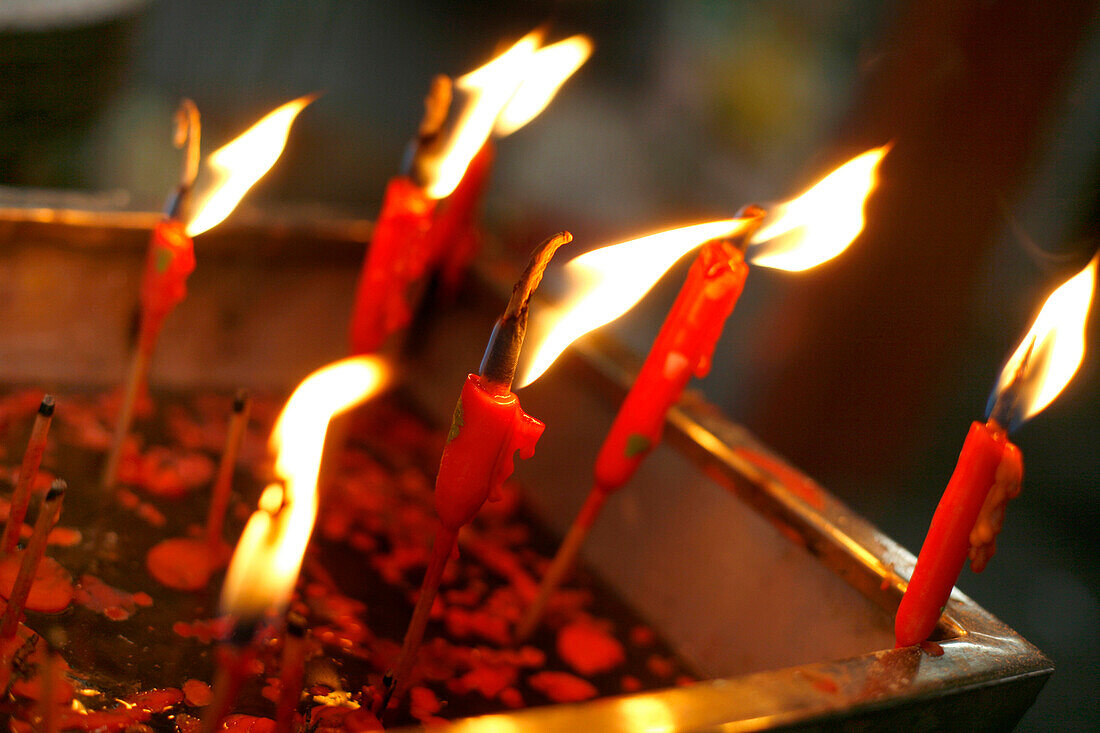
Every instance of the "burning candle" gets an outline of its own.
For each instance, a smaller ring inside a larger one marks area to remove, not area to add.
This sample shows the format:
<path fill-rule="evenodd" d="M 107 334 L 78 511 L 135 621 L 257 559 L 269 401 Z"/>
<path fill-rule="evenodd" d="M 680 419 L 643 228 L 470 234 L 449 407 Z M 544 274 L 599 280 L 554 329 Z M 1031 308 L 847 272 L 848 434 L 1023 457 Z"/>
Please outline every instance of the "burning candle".
<path fill-rule="evenodd" d="M 453 289 L 476 249 L 475 217 L 481 194 L 487 184 L 493 157 L 492 136 L 503 137 L 521 128 L 544 109 L 560 87 L 587 59 L 592 45 L 586 37 L 576 36 L 542 47 L 540 33 L 532 32 L 487 64 L 455 80 L 453 87 L 448 77 L 436 77 L 426 98 L 424 119 L 409 154 L 405 173 L 390 180 L 360 276 L 350 323 L 350 340 L 353 353 L 375 352 L 389 335 L 405 327 L 412 318 L 412 290 L 431 268 L 442 267 L 444 285 Z M 457 91 L 458 103 L 452 111 L 452 91 Z"/>
<path fill-rule="evenodd" d="M 1094 259 L 1087 267 L 1056 289 L 1047 299 L 1032 326 L 1006 364 L 991 395 L 986 423 L 972 423 L 955 469 L 937 507 L 895 619 L 895 634 L 898 648 L 921 643 L 932 634 L 968 555 L 974 572 L 981 571 L 995 552 L 995 539 L 1002 526 L 1007 501 L 1019 494 L 1023 473 L 1022 456 L 1017 447 L 1008 440 L 1008 433 L 1045 408 L 1066 386 L 1083 361 L 1087 316 L 1095 288 L 1098 261 Z"/>
<path fill-rule="evenodd" d="M 566 265 L 585 270 L 587 285 L 579 302 L 574 297 L 567 312 L 551 315 L 555 323 L 528 370 L 536 374 L 547 367 L 564 347 L 580 334 L 622 314 L 638 300 L 679 256 L 699 245 L 698 232 L 716 237 L 704 244 L 603 444 L 596 461 L 594 485 L 544 577 L 537 596 L 517 629 L 517 639 L 525 639 L 536 627 L 551 595 L 567 573 L 608 496 L 628 481 L 661 438 L 666 417 L 692 376 L 703 377 L 709 372 L 715 344 L 742 291 L 748 272 L 743 253 L 750 242 L 760 245 L 751 258 L 754 264 L 789 270 L 805 270 L 840 254 L 863 229 L 863 206 L 874 187 L 877 167 L 886 151 L 882 147 L 852 159 L 797 198 L 766 212 L 758 207 L 746 207 L 740 219 L 673 231 L 587 253 Z M 611 279 L 615 273 L 629 271 L 630 264 L 657 252 L 664 249 L 652 265 L 657 277 L 642 276 L 629 286 Z M 726 228 L 711 234 L 710 227 Z"/>
<path fill-rule="evenodd" d="M 233 552 L 219 602 L 220 611 L 233 617 L 236 623 L 223 652 L 229 661 L 220 666 L 212 701 L 204 721 L 204 730 L 211 731 L 228 712 L 251 659 L 250 643 L 260 621 L 269 613 L 281 618 L 291 597 L 317 513 L 317 483 L 327 427 L 334 415 L 347 410 L 381 391 L 386 381 L 386 369 L 381 361 L 372 357 L 355 357 L 333 363 L 309 375 L 294 391 L 277 420 L 271 435 L 271 446 L 277 457 L 274 469 L 276 480 L 266 487 Z"/>
<path fill-rule="evenodd" d="M 380 714 L 395 691 L 401 692 L 408 682 L 446 563 L 454 551 L 460 529 L 472 521 L 485 502 L 493 497 L 514 470 L 514 454 L 529 460 L 545 425 L 524 412 L 511 388 L 527 327 L 530 298 L 541 281 L 543 273 L 557 249 L 572 240 L 570 233 L 562 232 L 548 239 L 536 248 L 529 265 L 516 284 L 504 313 L 496 323 L 478 373 L 468 375 L 456 406 L 436 480 L 434 506 L 439 520 L 428 565 L 396 668 L 386 675 L 384 693 L 375 712 Z"/>
<path fill-rule="evenodd" d="M 246 193 L 276 162 L 286 144 L 290 127 L 297 115 L 315 97 L 305 96 L 287 103 L 269 113 L 241 135 L 209 156 L 205 172 L 199 170 L 200 123 L 197 109 L 191 100 L 184 100 L 177 114 L 175 141 L 177 146 L 187 145 L 181 182 L 168 203 L 165 216 L 154 228 L 147 253 L 140 289 L 141 318 L 138 342 L 134 350 L 112 441 L 101 478 L 102 488 L 111 488 L 115 484 L 124 443 L 132 422 L 137 398 L 144 385 L 153 351 L 164 321 L 170 313 L 186 296 L 186 280 L 195 267 L 193 238 L 220 223 L 231 213 Z"/>

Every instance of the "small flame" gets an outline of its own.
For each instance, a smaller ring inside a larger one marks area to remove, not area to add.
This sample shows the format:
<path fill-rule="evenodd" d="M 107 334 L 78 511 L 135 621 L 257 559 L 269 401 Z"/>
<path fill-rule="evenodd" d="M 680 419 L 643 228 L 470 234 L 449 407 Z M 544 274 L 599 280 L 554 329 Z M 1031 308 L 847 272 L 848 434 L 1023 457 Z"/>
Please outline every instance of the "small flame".
<path fill-rule="evenodd" d="M 425 188 L 427 195 L 435 199 L 446 198 L 457 186 L 470 162 L 493 132 L 501 137 L 517 130 L 540 113 L 549 103 L 559 88 L 584 61 L 591 50 L 591 43 L 581 35 L 541 48 L 541 32 L 533 31 L 488 63 L 456 80 L 456 87 L 467 95 L 467 100 L 444 149 L 433 162 L 434 170 L 430 175 L 431 181 Z"/>
<path fill-rule="evenodd" d="M 540 376 L 575 339 L 623 315 L 650 290 L 653 286 L 682 256 L 711 239 L 734 235 L 743 229 L 752 219 L 729 219 L 675 229 L 590 251 L 571 260 L 563 269 L 570 283 L 568 299 L 556 307 L 540 311 L 529 328 L 527 353 L 534 353 L 530 358 L 523 357 L 522 376 L 517 382 L 517 388 L 528 385 Z"/>
<path fill-rule="evenodd" d="M 587 36 L 577 35 L 537 50 L 527 76 L 497 118 L 494 133 L 498 136 L 504 137 L 520 129 L 540 114 L 548 105 L 562 85 L 582 66 L 591 54 L 594 45 Z"/>
<path fill-rule="evenodd" d="M 1047 299 L 1030 329 L 1004 367 L 990 400 L 989 410 L 1009 387 L 1013 390 L 1012 425 L 1007 427 L 1016 427 L 1042 410 L 1053 401 L 1073 377 L 1083 360 L 1088 312 L 1094 295 L 1098 261 L 1096 257 L 1084 269 L 1057 288 Z"/>
<path fill-rule="evenodd" d="M 840 166 L 798 197 L 771 209 L 763 225 L 753 238 L 753 244 L 768 242 L 766 247 L 753 253 L 750 261 L 755 265 L 791 271 L 802 271 L 826 262 L 843 252 L 864 228 L 863 205 L 877 184 L 877 169 L 889 148 L 885 146 L 865 152 Z"/>
<path fill-rule="evenodd" d="M 221 598 L 222 611 L 242 618 L 257 619 L 269 608 L 281 609 L 289 601 L 313 527 L 317 511 L 317 483 L 327 426 L 333 416 L 378 393 L 386 382 L 386 368 L 379 358 L 366 356 L 345 359 L 322 368 L 308 376 L 292 394 L 275 424 L 269 443 L 277 455 L 274 471 L 279 480 L 265 489 L 237 544 L 226 576 Z"/>
<path fill-rule="evenodd" d="M 209 156 L 202 189 L 193 192 L 192 213 L 186 227 L 187 234 L 193 237 L 212 228 L 224 220 L 236 207 L 247 192 L 278 160 L 287 142 L 290 128 L 298 114 L 314 99 L 316 95 L 307 95 L 282 105 L 266 115 L 238 137 Z"/>

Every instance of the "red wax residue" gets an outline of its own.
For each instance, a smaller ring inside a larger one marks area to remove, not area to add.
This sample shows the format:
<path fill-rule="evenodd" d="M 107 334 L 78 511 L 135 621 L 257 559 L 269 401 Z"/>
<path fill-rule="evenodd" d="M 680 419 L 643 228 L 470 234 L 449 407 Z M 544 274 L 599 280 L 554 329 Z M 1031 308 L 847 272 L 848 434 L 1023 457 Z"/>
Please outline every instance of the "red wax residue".
<path fill-rule="evenodd" d="M 38 674 L 28 679 L 19 679 L 11 686 L 11 692 L 17 696 L 34 700 L 41 700 L 42 694 L 42 675 Z M 74 689 L 72 684 L 64 675 L 56 681 L 52 696 L 53 704 L 66 705 L 73 699 Z M 30 658 L 40 671 L 42 669 L 43 659 L 42 647 L 40 646 Z M 60 666 L 66 676 L 69 668 L 62 658 L 55 662 Z"/>
<path fill-rule="evenodd" d="M 143 501 L 135 494 L 125 489 L 120 488 L 116 492 L 116 498 L 121 505 L 125 508 L 135 512 L 148 523 L 156 527 L 163 527 L 166 523 L 166 519 L 164 515 L 152 505 Z"/>
<path fill-rule="evenodd" d="M 247 715 L 237 714 L 226 716 L 219 730 L 224 731 L 230 731 L 233 733 L 274 733 L 275 727 L 275 721 L 271 719 Z"/>
<path fill-rule="evenodd" d="M 318 706 L 311 711 L 312 730 L 316 733 L 365 733 L 369 731 L 382 731 L 383 727 L 375 716 L 365 709 L 353 710 L 345 707 L 329 706 Z M 252 729 L 251 733 L 265 733 L 265 729 Z"/>
<path fill-rule="evenodd" d="M 100 733 L 109 733 L 125 730 L 131 726 L 147 721 L 154 714 L 165 712 L 183 700 L 183 693 L 177 688 L 166 688 L 133 695 L 121 701 L 121 706 L 107 710 L 90 712 L 66 710 L 59 715 L 59 730 L 75 729 Z"/>
<path fill-rule="evenodd" d="M 969 536 L 969 554 L 971 569 L 975 572 L 981 572 L 996 553 L 996 538 L 1002 528 L 1008 502 L 1018 496 L 1022 490 L 1023 470 L 1022 453 L 1012 442 L 1006 442 L 1001 461 L 997 468 L 993 484 L 985 499 L 976 522 Z"/>
<path fill-rule="evenodd" d="M 642 625 L 638 625 L 630 628 L 629 636 L 631 643 L 637 646 L 649 646 L 655 643 L 656 639 L 656 634 L 650 627 Z"/>
<path fill-rule="evenodd" d="M 509 687 L 501 691 L 498 697 L 503 704 L 512 709 L 517 709 L 526 705 L 521 693 L 515 687 Z"/>
<path fill-rule="evenodd" d="M 211 701 L 212 693 L 210 686 L 204 682 L 194 679 L 189 679 L 183 684 L 182 689 L 186 702 L 193 707 L 202 707 L 207 705 Z"/>
<path fill-rule="evenodd" d="M 602 626 L 590 619 L 583 618 L 563 627 L 559 632 L 557 639 L 557 650 L 560 657 L 581 675 L 590 675 L 608 671 L 621 664 L 626 660 L 622 644 L 616 639 Z"/>
<path fill-rule="evenodd" d="M 198 590 L 206 586 L 212 572 L 220 566 L 223 555 L 203 540 L 187 538 L 172 538 L 159 543 L 150 550 L 146 557 L 146 567 L 150 574 L 161 584 L 177 590 Z"/>
<path fill-rule="evenodd" d="M 74 528 L 57 526 L 52 529 L 48 535 L 47 542 L 50 544 L 66 547 L 72 547 L 78 544 L 82 540 L 82 535 L 80 531 Z"/>
<path fill-rule="evenodd" d="M 173 632 L 184 638 L 194 638 L 202 643 L 209 643 L 214 640 L 222 638 L 233 625 L 227 617 L 207 620 L 198 620 L 191 622 L 176 621 L 172 627 Z"/>
<path fill-rule="evenodd" d="M 42 558 L 32 583 L 26 605 L 28 610 L 46 613 L 57 613 L 67 608 L 72 600 L 73 594 L 72 578 L 68 571 L 49 556 Z M 0 560 L 0 594 L 6 599 L 10 596 L 22 558 L 21 550 Z"/>
<path fill-rule="evenodd" d="M 143 592 L 135 594 L 110 586 L 96 576 L 86 574 L 81 577 L 74 590 L 74 601 L 97 613 L 101 613 L 110 619 L 118 621 L 128 619 L 136 610 L 138 606 L 149 606 L 153 600 Z"/>
<path fill-rule="evenodd" d="M 214 462 L 204 454 L 197 452 L 179 453 L 162 446 L 153 446 L 143 454 L 126 454 L 120 464 L 119 481 L 138 486 L 155 495 L 166 498 L 178 498 L 211 481 L 215 470 Z"/>
<path fill-rule="evenodd" d="M 653 674 L 658 677 L 667 678 L 672 676 L 674 672 L 674 664 L 667 658 L 658 654 L 654 654 L 649 656 L 646 662 L 647 669 Z"/>
<path fill-rule="evenodd" d="M 467 673 L 456 679 L 447 680 L 447 688 L 455 693 L 462 694 L 471 691 L 476 691 L 487 699 L 493 699 L 506 688 L 511 686 L 517 681 L 518 669 L 512 665 L 496 665 L 482 664 L 476 666 Z"/>
<path fill-rule="evenodd" d="M 930 656 L 935 657 L 941 657 L 944 653 L 944 649 L 940 644 L 930 641 L 924 641 L 919 644 L 922 651 L 923 651 Z"/>
<path fill-rule="evenodd" d="M 597 689 L 590 683 L 569 673 L 550 671 L 544 671 L 535 674 L 527 679 L 530 686 L 545 695 L 554 702 L 563 703 L 578 702 L 592 698 L 597 695 Z"/>
<path fill-rule="evenodd" d="M 824 504 L 823 494 L 817 484 L 807 477 L 785 465 L 780 461 L 762 452 L 743 447 L 738 447 L 734 451 L 759 468 L 770 474 L 811 506 L 817 509 L 824 509 Z"/>

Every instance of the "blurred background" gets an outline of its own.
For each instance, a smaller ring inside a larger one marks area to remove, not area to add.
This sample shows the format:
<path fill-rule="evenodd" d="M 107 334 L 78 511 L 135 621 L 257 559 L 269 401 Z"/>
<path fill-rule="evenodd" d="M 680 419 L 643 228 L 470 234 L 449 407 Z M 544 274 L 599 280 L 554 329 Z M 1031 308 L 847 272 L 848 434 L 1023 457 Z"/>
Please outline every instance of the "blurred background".
<path fill-rule="evenodd" d="M 971 421 L 982 417 L 996 375 L 1048 292 L 1093 257 L 1100 223 L 1100 28 L 1095 0 L 1062 0 L 1056 8 L 1024 0 L 776 0 L 735 3 L 662 0 L 491 2 L 295 0 L 4 0 L 0 8 L 0 200 L 17 203 L 25 188 L 80 189 L 108 206 L 156 210 L 178 175 L 179 155 L 170 145 L 170 117 L 181 96 L 193 97 L 203 114 L 205 150 L 218 147 L 272 107 L 310 91 L 325 93 L 299 118 L 283 158 L 246 201 L 245 206 L 302 210 L 325 216 L 371 218 L 422 112 L 421 97 L 434 73 L 460 74 L 484 62 L 501 44 L 548 20 L 555 37 L 581 31 L 594 38 L 596 53 L 539 119 L 499 144 L 495 178 L 486 201 L 488 229 L 516 254 L 549 232 L 568 227 L 584 249 L 683 224 L 729 216 L 744 203 L 786 198 L 852 154 L 893 140 L 863 236 L 842 257 L 806 274 L 755 271 L 701 387 L 710 399 L 915 554 Z M 1015 435 L 1026 461 L 1025 493 L 1012 506 L 996 559 L 981 576 L 963 572 L 960 588 L 1054 658 L 1057 669 L 1020 730 L 1080 730 L 1100 728 L 1100 551 L 1097 443 L 1100 360 L 1089 355 L 1064 395 Z M 608 328 L 644 354 L 682 279 L 682 266 L 638 308 Z M 1089 322 L 1092 344 L 1100 338 L 1095 313 Z"/>

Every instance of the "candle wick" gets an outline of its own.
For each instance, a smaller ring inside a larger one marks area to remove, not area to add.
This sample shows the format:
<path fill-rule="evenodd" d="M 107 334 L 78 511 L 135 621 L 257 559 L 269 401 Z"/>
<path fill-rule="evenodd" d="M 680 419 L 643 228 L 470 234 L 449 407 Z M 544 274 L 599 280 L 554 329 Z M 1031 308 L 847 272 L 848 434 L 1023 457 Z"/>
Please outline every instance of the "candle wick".
<path fill-rule="evenodd" d="M 546 269 L 558 249 L 572 241 L 572 235 L 566 230 L 552 236 L 535 248 L 528 265 L 515 284 L 506 309 L 495 325 L 479 369 L 484 385 L 488 390 L 501 394 L 509 391 L 514 378 L 527 326 L 530 299 L 541 282 Z"/>
<path fill-rule="evenodd" d="M 199 112 L 194 102 L 188 98 L 183 98 L 174 116 L 173 144 L 184 151 L 183 163 L 179 185 L 169 201 L 166 213 L 170 218 L 181 219 L 186 215 L 185 211 L 191 190 L 197 177 L 201 154 L 200 148 L 201 124 Z"/>
<path fill-rule="evenodd" d="M 1030 373 L 1032 365 L 1032 357 L 1036 342 L 1034 336 L 1030 341 L 1021 360 L 1009 382 L 997 397 L 992 409 L 990 410 L 988 419 L 1001 426 L 1007 432 L 1012 424 L 1020 399 L 1020 390 Z"/>
<path fill-rule="evenodd" d="M 453 95 L 453 82 L 447 75 L 440 74 L 433 78 L 428 92 L 424 99 L 424 114 L 419 125 L 416 137 L 409 147 L 403 167 L 406 174 L 420 187 L 425 187 L 430 179 L 430 161 L 439 154 L 444 142 L 443 132 L 449 118 Z"/>

